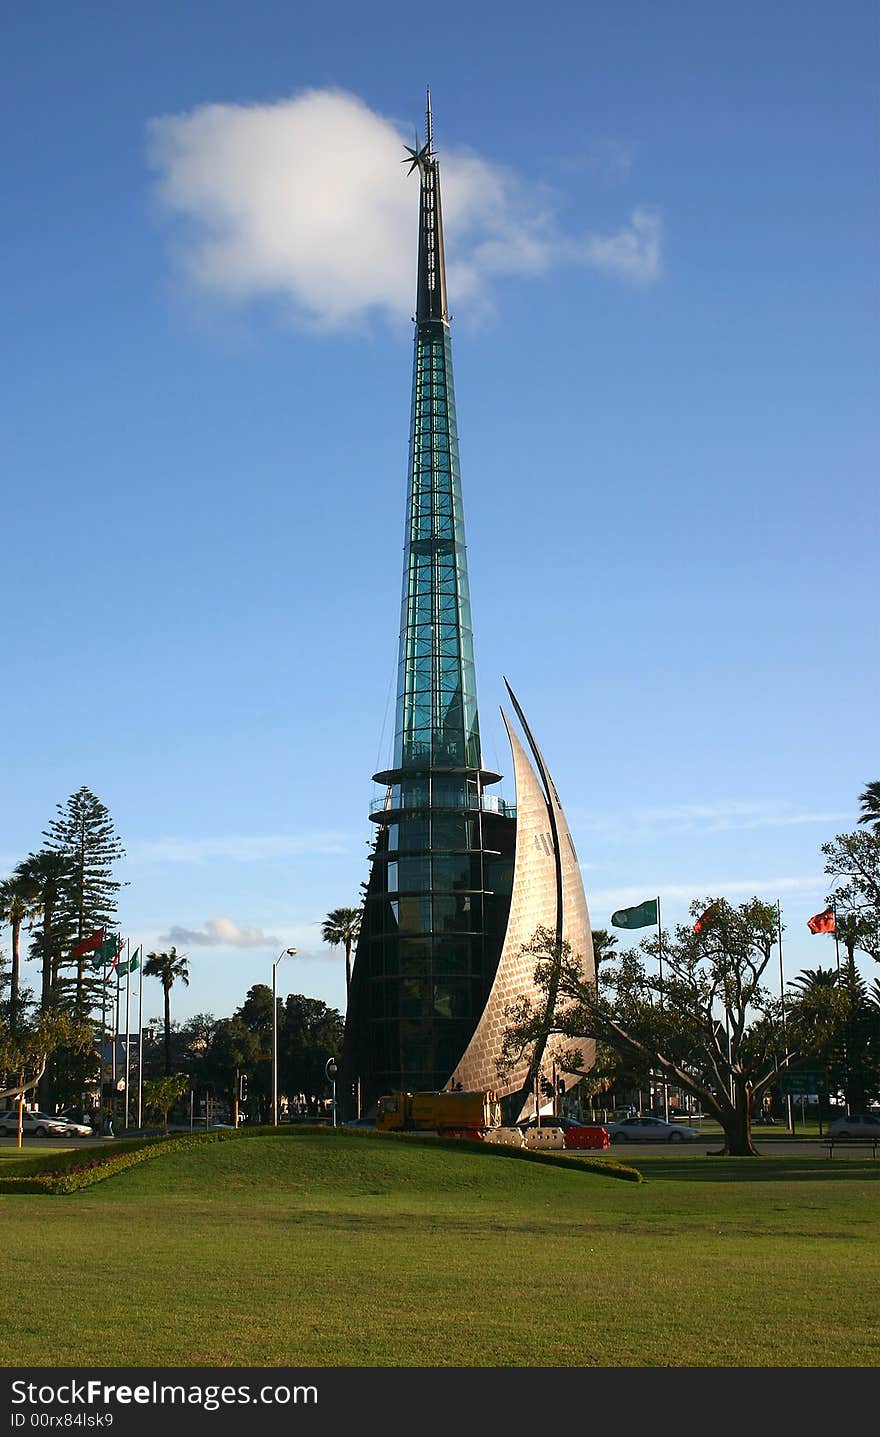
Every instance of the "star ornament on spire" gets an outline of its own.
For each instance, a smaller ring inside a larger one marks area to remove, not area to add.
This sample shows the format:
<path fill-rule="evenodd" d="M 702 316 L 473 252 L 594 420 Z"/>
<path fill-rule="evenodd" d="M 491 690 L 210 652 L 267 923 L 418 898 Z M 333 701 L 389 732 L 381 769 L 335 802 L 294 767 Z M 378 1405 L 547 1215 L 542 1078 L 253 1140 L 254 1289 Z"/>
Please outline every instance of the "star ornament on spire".
<path fill-rule="evenodd" d="M 408 176 L 416 167 L 422 173 L 426 170 L 430 160 L 430 140 L 420 148 L 404 146 L 410 159 L 405 159 L 401 162 L 409 165 Z"/>

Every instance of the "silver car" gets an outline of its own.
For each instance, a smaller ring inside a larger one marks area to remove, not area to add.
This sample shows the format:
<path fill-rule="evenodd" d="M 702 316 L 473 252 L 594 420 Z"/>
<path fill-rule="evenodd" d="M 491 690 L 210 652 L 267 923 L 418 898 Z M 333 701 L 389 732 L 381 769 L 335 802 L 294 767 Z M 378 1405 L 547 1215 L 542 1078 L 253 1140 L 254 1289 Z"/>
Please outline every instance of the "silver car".
<path fill-rule="evenodd" d="M 92 1135 L 94 1130 L 90 1125 L 61 1115 L 56 1115 L 54 1121 L 63 1124 L 64 1132 L 65 1136 L 87 1137 Z"/>
<path fill-rule="evenodd" d="M 661 1119 L 649 1116 L 627 1118 L 619 1122 L 610 1122 L 602 1124 L 609 1133 L 612 1143 L 637 1142 L 662 1142 L 677 1143 L 695 1140 L 701 1136 L 697 1129 L 678 1123 L 671 1123 Z"/>
<path fill-rule="evenodd" d="M 880 1140 L 880 1115 L 864 1114 L 855 1114 L 848 1117 L 840 1117 L 830 1123 L 828 1129 L 828 1136 L 834 1138 L 872 1138 Z"/>
<path fill-rule="evenodd" d="M 65 1121 L 37 1111 L 24 1111 L 22 1119 L 22 1131 L 24 1135 L 39 1137 L 52 1136 L 64 1136 L 68 1131 L 68 1126 Z M 14 1109 L 0 1114 L 0 1135 L 15 1135 L 18 1131 L 18 1112 Z"/>

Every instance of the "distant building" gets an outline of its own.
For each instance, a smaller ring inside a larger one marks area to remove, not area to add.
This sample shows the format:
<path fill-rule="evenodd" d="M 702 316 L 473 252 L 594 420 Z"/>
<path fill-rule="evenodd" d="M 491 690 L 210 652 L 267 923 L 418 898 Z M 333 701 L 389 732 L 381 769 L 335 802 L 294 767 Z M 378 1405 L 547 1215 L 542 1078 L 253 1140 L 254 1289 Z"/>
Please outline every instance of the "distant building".
<path fill-rule="evenodd" d="M 522 958 L 521 947 L 542 924 L 571 941 L 589 977 L 594 973 L 591 931 L 577 856 L 551 776 L 509 684 L 507 691 L 533 757 L 531 762 L 505 713 L 518 796 L 515 808 L 487 791 L 502 777 L 482 766 L 445 271 L 439 168 L 434 149 L 429 100 L 425 145 L 409 152 L 420 179 L 418 277 L 407 512 L 393 766 L 373 776 L 386 791 L 371 807 L 376 836 L 352 978 L 338 1091 L 343 1107 L 370 1111 L 380 1094 L 397 1090 L 428 1091 L 460 1083 L 465 1089 L 496 1088 L 518 1114 L 536 1074 L 524 1065 L 501 1084 L 496 1066 L 506 1021 L 503 1008 L 533 987 L 534 958 Z M 592 1046 L 584 1044 L 585 1064 L 592 1062 Z"/>

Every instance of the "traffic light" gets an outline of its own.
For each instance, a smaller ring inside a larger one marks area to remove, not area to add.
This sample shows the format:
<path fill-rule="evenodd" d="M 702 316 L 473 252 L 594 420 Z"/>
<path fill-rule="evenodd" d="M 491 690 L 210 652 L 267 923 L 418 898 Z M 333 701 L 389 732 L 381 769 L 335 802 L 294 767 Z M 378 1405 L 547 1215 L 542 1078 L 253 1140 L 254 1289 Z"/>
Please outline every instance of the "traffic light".
<path fill-rule="evenodd" d="M 565 1080 L 561 1078 L 557 1080 L 557 1088 L 556 1088 L 558 1096 L 564 1096 L 566 1090 L 565 1087 Z"/>
<path fill-rule="evenodd" d="M 541 1077 L 541 1092 L 543 1096 L 549 1097 L 553 1097 L 553 1087 L 551 1081 L 545 1077 Z"/>
<path fill-rule="evenodd" d="M 246 1103 L 247 1099 L 248 1083 L 247 1073 L 240 1073 L 238 1081 L 238 1098 L 240 1103 Z"/>

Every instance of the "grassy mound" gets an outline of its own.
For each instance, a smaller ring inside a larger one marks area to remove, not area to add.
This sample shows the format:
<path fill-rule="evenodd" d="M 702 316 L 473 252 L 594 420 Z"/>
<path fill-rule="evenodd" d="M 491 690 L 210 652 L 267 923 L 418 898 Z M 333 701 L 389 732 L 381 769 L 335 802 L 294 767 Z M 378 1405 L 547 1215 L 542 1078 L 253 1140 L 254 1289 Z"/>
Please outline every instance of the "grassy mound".
<path fill-rule="evenodd" d="M 310 1134 L 330 1142 L 405 1141 L 414 1146 L 435 1146 L 440 1140 L 434 1137 L 404 1136 L 317 1126 L 276 1129 L 270 1127 L 227 1132 L 199 1133 L 155 1137 L 57 1153 L 43 1152 L 9 1162 L 0 1175 L 0 1194 L 16 1193 L 62 1195 L 82 1190 L 150 1159 L 203 1148 L 227 1141 L 245 1141 L 268 1137 L 297 1141 Z M 456 1143 L 457 1148 L 479 1156 L 510 1158 L 552 1165 L 566 1161 L 561 1154 L 502 1148 L 478 1141 Z M 643 1181 L 639 1170 L 614 1160 L 586 1158 L 576 1164 L 579 1169 L 636 1182 Z"/>

